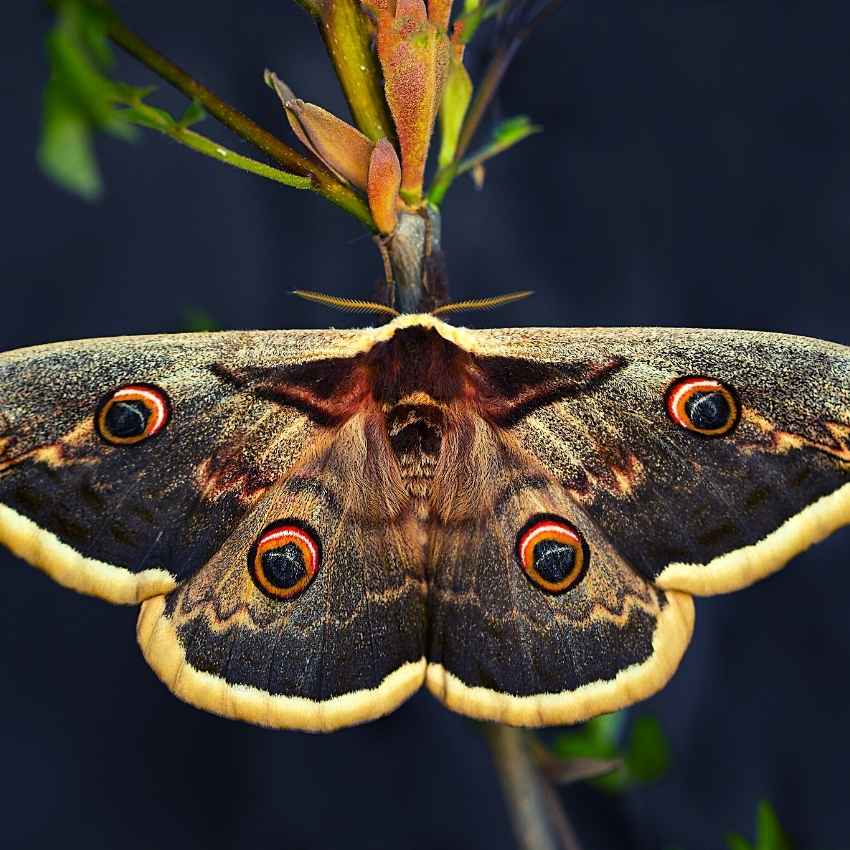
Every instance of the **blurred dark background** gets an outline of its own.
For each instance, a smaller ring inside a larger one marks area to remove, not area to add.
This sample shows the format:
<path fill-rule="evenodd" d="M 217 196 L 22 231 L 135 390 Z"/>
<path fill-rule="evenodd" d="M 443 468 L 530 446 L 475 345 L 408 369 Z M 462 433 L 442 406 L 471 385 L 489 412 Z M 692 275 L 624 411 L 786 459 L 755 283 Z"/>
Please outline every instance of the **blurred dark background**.
<path fill-rule="evenodd" d="M 662 325 L 771 329 L 850 343 L 850 102 L 847 4 L 832 2 L 608 2 L 568 3 L 537 32 L 514 65 L 501 94 L 503 115 L 527 113 L 547 131 L 491 164 L 482 194 L 463 180 L 448 195 L 445 211 L 445 241 L 455 299 L 533 287 L 537 297 L 494 314 L 470 315 L 469 324 Z M 329 736 L 267 731 L 205 715 L 175 700 L 148 669 L 134 643 L 135 611 L 69 593 L 3 552 L 0 652 L 3 844 L 8 847 L 225 848 L 384 848 L 509 850 L 515 846 L 485 743 L 478 729 L 421 693 L 385 720 Z M 367 298 L 380 272 L 376 252 L 355 221 L 318 198 L 231 170 L 149 133 L 135 146 L 101 138 L 97 147 L 108 190 L 103 202 L 88 205 L 47 183 L 34 166 L 48 17 L 37 4 L 7 4 L 2 147 L 4 188 L 1 349 L 62 339 L 181 330 L 188 309 L 203 309 L 225 328 L 273 328 L 357 324 L 286 295 L 295 286 Z M 846 849 L 847 764 L 850 747 L 849 531 L 803 555 L 788 570 L 746 591 L 697 603 L 697 631 L 681 668 L 664 692 L 635 710 L 656 713 L 670 739 L 675 763 L 663 782 L 619 798 L 572 787 L 562 794 L 586 849 L 716 850 L 730 829 L 751 833 L 756 801 L 768 797 L 801 850 Z M 289 138 L 284 116 L 262 80 L 263 67 L 275 68 L 305 98 L 347 114 L 318 36 L 304 12 L 283 0 L 115 2 L 128 24 L 258 122 Z M 117 75 L 138 84 L 154 81 L 144 69 L 122 57 Z M 200 129 L 250 156 L 253 151 L 208 120 Z M 180 104 L 164 86 L 152 102 Z"/>

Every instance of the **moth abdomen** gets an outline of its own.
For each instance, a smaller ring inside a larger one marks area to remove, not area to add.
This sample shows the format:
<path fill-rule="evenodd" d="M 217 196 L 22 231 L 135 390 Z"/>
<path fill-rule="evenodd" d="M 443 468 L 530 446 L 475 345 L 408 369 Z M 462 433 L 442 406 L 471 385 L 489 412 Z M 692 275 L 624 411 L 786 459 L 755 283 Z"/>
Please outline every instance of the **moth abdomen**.
<path fill-rule="evenodd" d="M 425 497 L 435 474 L 446 428 L 446 418 L 440 407 L 432 403 L 404 403 L 393 406 L 386 417 L 386 431 L 390 447 L 398 465 L 405 486 L 412 497 Z"/>

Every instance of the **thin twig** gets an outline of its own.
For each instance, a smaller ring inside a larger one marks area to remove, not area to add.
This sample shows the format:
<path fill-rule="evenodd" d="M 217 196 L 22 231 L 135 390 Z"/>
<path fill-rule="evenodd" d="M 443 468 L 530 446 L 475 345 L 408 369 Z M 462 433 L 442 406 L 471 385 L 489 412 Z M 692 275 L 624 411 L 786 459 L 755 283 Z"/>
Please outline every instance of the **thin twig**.
<path fill-rule="evenodd" d="M 455 161 L 460 161 L 466 152 L 485 113 L 493 99 L 506 72 L 521 44 L 523 39 L 516 38 L 509 44 L 498 49 L 494 54 L 476 91 L 472 103 L 469 108 L 460 134 L 455 154 Z"/>
<path fill-rule="evenodd" d="M 541 8 L 534 12 L 531 18 L 519 31 L 512 35 L 509 41 L 498 46 L 492 56 L 466 115 L 459 138 L 454 160 L 460 161 L 468 149 L 477 130 L 498 89 L 501 82 L 519 48 L 540 21 L 558 7 L 563 0 L 548 0 Z"/>
<path fill-rule="evenodd" d="M 163 116 L 159 110 L 141 102 L 133 103 L 131 109 L 124 110 L 121 114 L 131 123 L 158 131 L 175 141 L 197 152 L 233 167 L 274 181 L 293 188 L 310 190 L 313 183 L 310 178 L 283 171 L 267 164 L 242 155 L 224 146 L 213 140 Z"/>
<path fill-rule="evenodd" d="M 541 772 L 533 755 L 531 733 L 526 730 L 492 723 L 484 728 L 499 776 L 519 850 L 580 850 L 576 836 L 551 785 Z"/>
<path fill-rule="evenodd" d="M 376 229 L 366 202 L 356 192 L 318 164 L 303 156 L 230 105 L 153 48 L 124 25 L 113 13 L 107 17 L 107 31 L 112 41 L 191 99 L 200 103 L 208 113 L 237 134 L 253 144 L 289 171 L 301 176 L 310 178 L 313 190 L 356 217 L 372 230 Z"/>

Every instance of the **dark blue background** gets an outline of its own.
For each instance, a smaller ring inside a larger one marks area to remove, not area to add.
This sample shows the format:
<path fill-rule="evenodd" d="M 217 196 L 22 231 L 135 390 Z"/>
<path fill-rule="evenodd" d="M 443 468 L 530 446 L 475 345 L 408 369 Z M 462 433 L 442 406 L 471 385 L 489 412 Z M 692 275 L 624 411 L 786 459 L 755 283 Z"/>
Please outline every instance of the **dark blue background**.
<path fill-rule="evenodd" d="M 528 113 L 547 130 L 491 165 L 483 194 L 462 181 L 447 198 L 445 242 L 456 299 L 532 287 L 538 296 L 496 314 L 469 316 L 470 324 L 665 325 L 770 329 L 850 342 L 850 151 L 848 15 L 842 2 L 639 2 L 570 4 L 545 24 L 519 58 L 503 90 L 504 114 Z M 419 694 L 388 719 L 326 737 L 263 730 L 209 716 L 177 702 L 149 671 L 134 645 L 135 612 L 70 593 L 3 553 L 0 652 L 3 844 L 10 847 L 233 848 L 513 848 L 512 836 L 484 741 L 475 726 Z M 34 167 L 47 16 L 24 4 L 7 4 L 3 101 L 3 298 L 0 349 L 69 338 L 179 330 L 187 307 L 203 307 L 226 328 L 306 327 L 353 322 L 287 296 L 295 286 L 366 297 L 381 272 L 375 251 L 353 220 L 320 200 L 226 168 L 150 134 L 133 147 L 107 138 L 97 144 L 109 192 L 99 205 L 87 205 L 47 183 Z M 695 638 L 679 672 L 664 692 L 639 709 L 655 711 L 671 739 L 675 763 L 659 785 L 613 800 L 586 789 L 568 789 L 563 796 L 587 848 L 714 850 L 730 828 L 750 832 L 756 800 L 769 796 L 801 848 L 845 849 L 850 655 L 850 535 L 845 530 L 756 588 L 698 603 Z M 289 137 L 276 100 L 261 82 L 263 67 L 275 68 L 301 96 L 346 114 L 318 37 L 304 13 L 284 0 L 115 2 L 129 24 L 262 124 Z M 252 151 L 209 121 L 201 128 L 242 152 Z M 147 72 L 122 58 L 120 72 L 136 83 L 150 82 Z M 174 106 L 180 99 L 163 90 L 160 101 Z"/>

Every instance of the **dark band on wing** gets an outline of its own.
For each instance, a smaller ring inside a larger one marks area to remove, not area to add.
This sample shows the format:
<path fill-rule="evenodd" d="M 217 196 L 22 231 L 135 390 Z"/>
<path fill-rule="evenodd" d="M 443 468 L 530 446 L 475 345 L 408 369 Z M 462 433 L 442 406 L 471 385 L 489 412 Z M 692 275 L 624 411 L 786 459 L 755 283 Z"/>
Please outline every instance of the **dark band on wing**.
<path fill-rule="evenodd" d="M 399 330 L 388 340 L 377 343 L 366 352 L 349 358 L 332 358 L 283 367 L 230 369 L 222 363 L 210 367 L 218 378 L 234 386 L 252 391 L 258 396 L 299 410 L 320 426 L 331 427 L 339 425 L 370 401 L 384 410 L 394 406 L 413 393 L 424 393 L 438 404 L 467 400 L 476 405 L 483 415 L 497 426 L 512 427 L 535 410 L 561 400 L 591 393 L 629 364 L 624 357 L 612 357 L 600 362 L 539 363 L 525 358 L 474 355 L 448 340 L 431 328 L 412 327 Z"/>
<path fill-rule="evenodd" d="M 300 475 L 295 475 L 285 482 L 284 486 L 287 491 L 293 495 L 308 493 L 322 499 L 330 511 L 338 518 L 343 512 L 338 497 L 327 486 L 317 479 Z"/>
<path fill-rule="evenodd" d="M 624 357 L 613 357 L 603 363 L 589 362 L 543 363 L 517 358 L 497 356 L 483 357 L 473 357 L 478 376 L 478 396 L 484 412 L 494 423 L 502 427 L 512 427 L 536 410 L 561 400 L 591 393 L 629 364 Z"/>
<path fill-rule="evenodd" d="M 527 476 L 513 480 L 500 491 L 494 503 L 494 513 L 497 518 L 501 519 L 509 507 L 512 499 L 519 494 L 526 490 L 545 490 L 551 486 L 551 482 L 543 476 Z"/>

